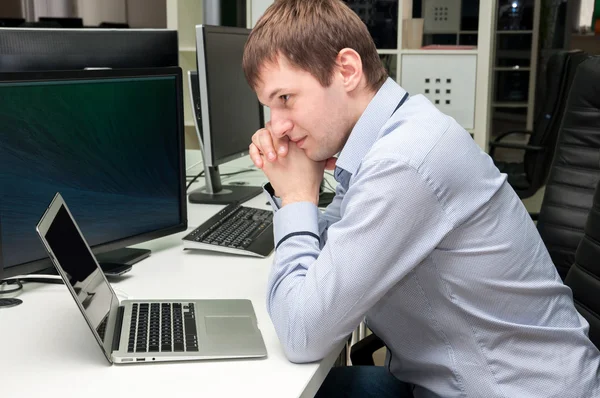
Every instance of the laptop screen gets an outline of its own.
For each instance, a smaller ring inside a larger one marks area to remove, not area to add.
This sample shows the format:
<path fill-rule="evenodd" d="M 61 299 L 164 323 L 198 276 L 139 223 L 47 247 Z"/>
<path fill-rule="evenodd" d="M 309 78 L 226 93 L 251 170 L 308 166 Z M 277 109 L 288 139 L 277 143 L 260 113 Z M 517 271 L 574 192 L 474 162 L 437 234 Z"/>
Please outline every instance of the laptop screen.
<path fill-rule="evenodd" d="M 70 284 L 91 327 L 95 329 L 103 342 L 103 346 L 110 356 L 114 326 L 114 316 L 111 317 L 111 307 L 116 309 L 119 305 L 118 300 L 109 285 L 86 243 L 64 205 L 61 205 L 48 229 L 45 238 L 59 265 L 72 278 L 64 283 Z"/>

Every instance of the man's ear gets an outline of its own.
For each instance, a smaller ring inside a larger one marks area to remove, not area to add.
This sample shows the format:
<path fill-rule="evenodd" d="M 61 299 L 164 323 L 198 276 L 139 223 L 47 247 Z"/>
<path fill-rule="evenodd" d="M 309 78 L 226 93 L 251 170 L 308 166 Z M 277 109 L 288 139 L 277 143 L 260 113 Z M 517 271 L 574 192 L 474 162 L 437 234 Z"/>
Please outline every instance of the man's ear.
<path fill-rule="evenodd" d="M 350 48 L 343 48 L 338 54 L 336 58 L 336 62 L 338 70 L 342 79 L 343 84 L 347 92 L 354 91 L 359 85 L 363 77 L 362 62 L 360 55 L 354 50 Z"/>

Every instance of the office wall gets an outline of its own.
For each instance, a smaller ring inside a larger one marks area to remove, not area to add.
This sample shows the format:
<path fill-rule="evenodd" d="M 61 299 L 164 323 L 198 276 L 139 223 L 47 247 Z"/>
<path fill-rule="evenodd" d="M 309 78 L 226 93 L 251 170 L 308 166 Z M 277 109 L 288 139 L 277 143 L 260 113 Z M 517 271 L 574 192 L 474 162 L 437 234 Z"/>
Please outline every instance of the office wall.
<path fill-rule="evenodd" d="M 590 35 L 586 35 L 572 34 L 570 37 L 570 49 L 574 50 L 576 49 L 585 51 L 593 55 L 600 55 L 600 39 L 598 36 Z"/>
<path fill-rule="evenodd" d="M 248 15 L 250 26 L 247 27 L 251 28 L 254 26 L 258 20 L 263 14 L 268 7 L 275 1 L 273 0 L 249 0 L 247 4 L 249 5 L 248 10 Z M 263 107 L 264 115 L 264 119 L 265 123 L 271 120 L 270 108 L 267 107 Z"/>
<path fill-rule="evenodd" d="M 129 23 L 131 28 L 166 28 L 166 0 L 77 0 L 78 16 L 83 18 L 85 26 L 96 26 L 102 22 L 108 22 Z"/>
<path fill-rule="evenodd" d="M 0 0 L 0 17 L 11 18 L 22 18 L 23 14 L 21 0 Z"/>
<path fill-rule="evenodd" d="M 127 5 L 126 9 L 128 22 L 131 28 L 167 28 L 166 15 L 166 0 L 127 0 Z"/>
<path fill-rule="evenodd" d="M 75 0 L 34 0 L 34 13 L 36 21 L 40 17 L 70 17 L 75 15 L 75 9 L 76 5 Z"/>
<path fill-rule="evenodd" d="M 594 0 L 577 0 L 576 2 L 577 6 L 574 10 L 574 14 L 577 20 L 577 24 L 575 28 L 583 27 L 583 26 L 587 27 L 591 27 L 593 17 L 594 7 Z"/>
<path fill-rule="evenodd" d="M 77 6 L 78 16 L 82 18 L 85 26 L 96 26 L 103 22 L 109 22 L 126 23 L 126 1 L 122 0 L 104 0 L 100 1 L 96 0 L 77 0 Z"/>

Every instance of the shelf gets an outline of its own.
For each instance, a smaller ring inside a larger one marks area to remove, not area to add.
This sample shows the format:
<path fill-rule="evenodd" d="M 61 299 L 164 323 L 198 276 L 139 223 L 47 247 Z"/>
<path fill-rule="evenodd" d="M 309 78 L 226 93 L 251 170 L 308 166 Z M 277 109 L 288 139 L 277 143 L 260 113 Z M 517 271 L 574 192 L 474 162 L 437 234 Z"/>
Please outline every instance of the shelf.
<path fill-rule="evenodd" d="M 186 127 L 195 127 L 195 125 L 193 121 L 194 120 L 185 120 L 184 125 Z"/>
<path fill-rule="evenodd" d="M 496 71 L 529 71 L 532 69 L 529 67 L 523 67 L 516 66 L 512 67 L 494 67 L 493 69 Z"/>
<path fill-rule="evenodd" d="M 428 49 L 403 49 L 398 51 L 401 54 L 418 54 L 441 55 L 477 55 L 478 53 L 477 49 L 466 50 L 460 49 L 454 50 L 446 49 L 442 50 Z"/>
<path fill-rule="evenodd" d="M 492 107 L 514 108 L 526 108 L 528 107 L 528 103 L 526 102 L 492 102 Z"/>
<path fill-rule="evenodd" d="M 502 114 L 501 120 L 519 118 L 519 123 L 524 123 L 526 129 L 531 130 L 533 125 L 535 102 L 535 92 L 538 64 L 538 48 L 542 7 L 542 0 L 531 0 L 526 7 L 532 13 L 528 12 L 526 21 L 522 21 L 517 25 L 513 25 L 514 20 L 510 17 L 510 10 L 501 13 L 502 2 L 494 1 L 497 5 L 497 14 L 492 39 L 496 41 L 496 49 L 493 56 L 492 72 L 495 80 L 492 90 L 492 98 L 498 99 L 491 104 L 493 117 Z M 514 89 L 518 94 L 510 92 Z M 521 16 L 525 19 L 525 12 Z"/>
<path fill-rule="evenodd" d="M 530 59 L 531 57 L 531 50 L 497 50 L 496 53 L 496 57 L 499 58 L 511 58 Z"/>
<path fill-rule="evenodd" d="M 390 76 L 402 84 L 403 64 L 422 60 L 429 64 L 434 64 L 435 72 L 445 74 L 445 68 L 438 65 L 438 58 L 475 65 L 474 72 L 465 76 L 465 81 L 475 86 L 474 90 L 467 90 L 469 100 L 474 95 L 475 103 L 461 101 L 455 102 L 445 111 L 459 115 L 466 115 L 471 121 L 465 124 L 475 136 L 476 143 L 485 148 L 489 134 L 487 124 L 490 114 L 491 99 L 488 95 L 493 83 L 495 60 L 491 57 L 493 44 L 496 39 L 495 28 L 500 26 L 495 18 L 497 6 L 491 2 L 478 0 L 479 4 L 478 10 L 460 6 L 460 1 L 456 0 L 460 15 L 460 23 L 452 23 L 441 25 L 434 25 L 447 33 L 448 37 L 438 37 L 442 32 L 429 33 L 425 29 L 425 18 L 435 19 L 427 13 L 423 5 L 413 11 L 413 0 L 401 2 L 396 0 L 346 1 L 368 28 L 377 48 L 377 53 L 384 64 Z M 247 18 L 247 27 L 252 28 L 259 16 L 263 13 L 265 8 L 277 0 L 255 0 L 247 3 L 252 3 Z M 417 30 L 423 35 L 423 43 L 407 44 L 407 38 L 413 38 L 413 32 L 404 18 L 410 18 L 409 22 L 416 22 L 420 25 Z M 465 47 L 428 49 L 420 46 L 435 44 L 459 44 Z M 381 21 L 382 16 L 374 13 L 382 13 L 383 8 L 387 9 L 393 10 L 384 16 L 385 24 L 380 24 L 370 21 Z M 513 66 L 522 63 L 518 60 L 507 60 L 504 65 Z M 508 37 L 523 40 L 523 36 Z M 412 21 L 412 17 L 420 19 Z M 440 4 L 445 2 L 438 0 Z"/>
<path fill-rule="evenodd" d="M 180 52 L 196 52 L 196 48 L 193 46 L 180 46 L 179 49 Z"/>
<path fill-rule="evenodd" d="M 428 32 L 424 32 L 423 35 L 457 35 L 461 32 L 454 30 L 450 30 L 448 31 L 444 31 Z M 477 33 L 476 31 L 475 33 Z"/>
<path fill-rule="evenodd" d="M 420 54 L 453 55 L 465 55 L 463 54 L 476 55 L 477 53 L 477 49 L 419 49 L 378 49 L 377 53 L 381 55 L 389 55 L 412 54 Z"/>
<path fill-rule="evenodd" d="M 378 48 L 377 53 L 382 55 L 391 54 L 393 55 L 398 54 L 399 50 L 397 49 L 379 49 Z"/>
<path fill-rule="evenodd" d="M 531 34 L 534 32 L 531 30 L 499 30 L 495 33 L 500 34 Z"/>
<path fill-rule="evenodd" d="M 527 123 L 527 114 L 520 114 L 501 112 L 493 112 L 495 113 L 491 116 L 492 120 L 508 122 L 515 124 L 516 126 L 505 128 L 501 131 L 523 130 L 527 131 L 526 125 Z"/>
<path fill-rule="evenodd" d="M 478 34 L 478 30 L 461 30 L 459 31 L 453 30 L 451 31 L 437 31 L 434 33 L 422 33 L 425 35 L 449 35 L 468 34 Z"/>

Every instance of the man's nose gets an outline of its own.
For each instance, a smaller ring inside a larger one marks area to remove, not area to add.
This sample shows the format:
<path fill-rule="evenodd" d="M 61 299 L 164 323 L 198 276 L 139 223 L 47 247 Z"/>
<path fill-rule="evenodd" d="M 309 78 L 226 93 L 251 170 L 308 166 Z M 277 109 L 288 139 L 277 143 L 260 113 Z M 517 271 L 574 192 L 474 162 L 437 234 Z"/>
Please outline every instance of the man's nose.
<path fill-rule="evenodd" d="M 286 135 L 290 132 L 293 127 L 293 124 L 291 120 L 283 118 L 276 118 L 278 117 L 273 118 L 273 114 L 272 113 L 271 123 L 271 127 L 273 135 L 280 138 Z"/>

